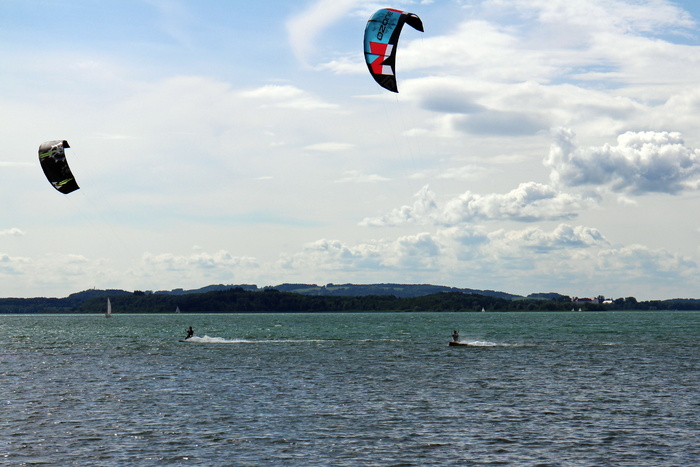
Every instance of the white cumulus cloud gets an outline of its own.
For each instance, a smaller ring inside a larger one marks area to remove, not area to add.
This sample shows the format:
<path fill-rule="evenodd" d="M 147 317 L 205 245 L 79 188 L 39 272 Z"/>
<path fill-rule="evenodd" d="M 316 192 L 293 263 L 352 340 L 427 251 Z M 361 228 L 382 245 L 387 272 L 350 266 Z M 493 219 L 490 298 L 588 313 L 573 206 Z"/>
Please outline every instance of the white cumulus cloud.
<path fill-rule="evenodd" d="M 619 136 L 615 145 L 606 144 L 599 147 L 580 148 L 576 144 L 572 130 L 562 129 L 557 132 L 556 138 L 545 161 L 545 165 L 551 169 L 551 180 L 556 185 L 605 187 L 614 192 L 632 195 L 640 195 L 653 192 L 674 194 L 696 187 L 700 176 L 700 150 L 687 147 L 678 132 L 628 132 Z"/>
<path fill-rule="evenodd" d="M 413 205 L 405 205 L 395 209 L 384 215 L 364 219 L 360 224 L 364 226 L 393 226 L 414 223 L 449 225 L 487 221 L 505 220 L 527 222 L 568 219 L 576 217 L 580 211 L 593 205 L 594 200 L 579 195 L 560 192 L 551 186 L 533 182 L 525 182 L 505 194 L 495 193 L 483 195 L 476 194 L 469 191 L 449 200 L 441 208 L 436 201 L 434 193 L 426 185 L 416 194 Z"/>
<path fill-rule="evenodd" d="M 444 210 L 443 221 L 448 224 L 478 220 L 512 220 L 529 222 L 533 221 L 562 219 L 575 217 L 580 210 L 588 205 L 590 201 L 578 195 L 559 192 L 550 186 L 534 182 L 526 182 L 519 185 L 516 189 L 504 194 L 496 194 L 480 195 L 467 192 L 448 202 Z"/>

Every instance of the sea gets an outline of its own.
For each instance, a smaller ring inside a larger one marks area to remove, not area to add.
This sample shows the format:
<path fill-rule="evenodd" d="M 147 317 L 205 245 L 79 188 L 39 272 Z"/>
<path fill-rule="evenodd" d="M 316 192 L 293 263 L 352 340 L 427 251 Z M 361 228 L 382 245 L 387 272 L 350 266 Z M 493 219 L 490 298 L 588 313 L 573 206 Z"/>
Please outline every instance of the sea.
<path fill-rule="evenodd" d="M 700 465 L 700 312 L 658 312 L 286 313 L 216 314 L 201 313 L 84 315 L 0 315 L 0 465 L 151 466 L 174 465 L 191 466 L 683 466 Z M 447 346 L 455 329 L 466 346 Z M 188 326 L 194 327 L 195 337 L 180 343 Z"/>

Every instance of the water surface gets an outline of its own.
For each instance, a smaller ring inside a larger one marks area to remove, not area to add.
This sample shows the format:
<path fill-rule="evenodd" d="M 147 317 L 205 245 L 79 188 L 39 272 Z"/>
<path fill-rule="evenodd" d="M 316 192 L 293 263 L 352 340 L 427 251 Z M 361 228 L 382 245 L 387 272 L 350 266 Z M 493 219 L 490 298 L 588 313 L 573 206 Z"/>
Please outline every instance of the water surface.
<path fill-rule="evenodd" d="M 700 463 L 700 312 L 561 313 L 431 313 L 114 315 L 109 320 L 100 315 L 0 315 L 0 402 L 4 409 L 0 425 L 0 454 L 8 464 L 127 465 L 500 465 L 696 465 Z M 446 346 L 455 327 L 469 347 Z M 196 331 L 192 342 L 178 342 L 190 324 Z"/>

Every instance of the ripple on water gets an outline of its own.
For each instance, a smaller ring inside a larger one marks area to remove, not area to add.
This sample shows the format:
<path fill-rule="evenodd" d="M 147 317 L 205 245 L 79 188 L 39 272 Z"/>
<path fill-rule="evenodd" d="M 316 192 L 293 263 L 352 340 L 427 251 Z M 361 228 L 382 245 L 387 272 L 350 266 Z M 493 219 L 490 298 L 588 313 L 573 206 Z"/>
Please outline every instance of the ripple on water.
<path fill-rule="evenodd" d="M 694 465 L 700 463 L 700 421 L 698 346 L 700 325 L 679 326 L 679 319 L 700 322 L 698 313 L 661 318 L 603 314 L 398 313 L 380 314 L 117 316 L 107 322 L 88 317 L 15 317 L 4 322 L 5 344 L 0 349 L 3 418 L 0 424 L 0 452 L 8 464 L 136 465 L 374 465 L 608 465 L 613 458 L 616 465 Z M 182 330 L 192 323 L 206 341 L 178 343 Z M 446 344 L 454 327 L 474 346 L 450 349 Z"/>

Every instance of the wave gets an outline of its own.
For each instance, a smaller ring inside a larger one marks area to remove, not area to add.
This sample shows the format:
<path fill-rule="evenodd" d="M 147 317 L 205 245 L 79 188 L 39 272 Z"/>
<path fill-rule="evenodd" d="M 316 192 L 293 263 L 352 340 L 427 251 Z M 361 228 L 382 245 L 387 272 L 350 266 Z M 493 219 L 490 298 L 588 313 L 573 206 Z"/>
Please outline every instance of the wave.
<path fill-rule="evenodd" d="M 511 344 L 498 343 L 494 342 L 487 341 L 471 340 L 464 340 L 460 341 L 463 342 L 470 346 L 483 347 L 489 347 L 506 346 L 510 346 Z"/>
<path fill-rule="evenodd" d="M 336 339 L 251 339 L 235 338 L 231 339 L 220 337 L 213 337 L 207 335 L 200 337 L 194 336 L 184 341 L 189 343 L 210 344 L 271 344 L 294 343 L 328 343 L 326 342 L 338 340 Z M 514 344 L 508 344 L 482 340 L 463 340 L 461 342 L 469 346 L 478 347 L 498 347 L 511 346 Z M 364 339 L 357 342 L 372 342 L 381 341 L 400 342 L 400 340 L 394 339 Z"/>
<path fill-rule="evenodd" d="M 186 340 L 189 343 L 245 343 L 250 341 L 243 339 L 228 339 L 220 337 L 211 337 L 206 335 L 202 337 L 194 336 Z"/>

